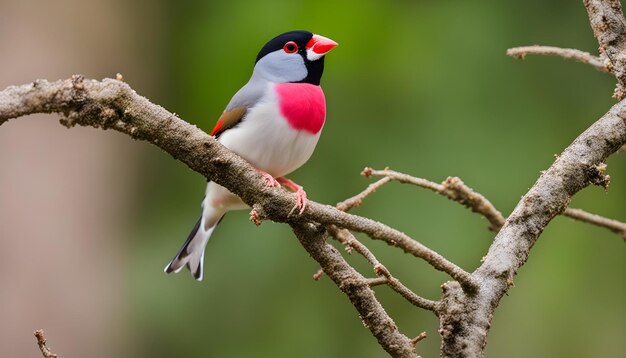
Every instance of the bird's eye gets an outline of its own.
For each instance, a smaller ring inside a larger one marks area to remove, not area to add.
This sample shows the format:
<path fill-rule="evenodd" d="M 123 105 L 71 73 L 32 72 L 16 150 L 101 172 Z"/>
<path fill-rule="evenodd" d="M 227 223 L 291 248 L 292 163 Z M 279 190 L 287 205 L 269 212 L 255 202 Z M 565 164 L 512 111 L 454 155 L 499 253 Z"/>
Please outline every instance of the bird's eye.
<path fill-rule="evenodd" d="M 287 53 L 294 53 L 298 51 L 298 46 L 295 42 L 291 41 L 289 41 L 284 45 L 283 50 Z"/>

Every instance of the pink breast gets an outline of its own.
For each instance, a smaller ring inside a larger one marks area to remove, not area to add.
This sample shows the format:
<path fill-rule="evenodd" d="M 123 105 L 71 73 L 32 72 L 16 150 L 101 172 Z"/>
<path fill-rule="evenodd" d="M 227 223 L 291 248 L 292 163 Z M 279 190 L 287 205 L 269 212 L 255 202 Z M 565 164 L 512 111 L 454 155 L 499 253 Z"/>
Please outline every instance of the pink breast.
<path fill-rule="evenodd" d="M 278 97 L 281 114 L 286 117 L 291 127 L 297 130 L 301 130 L 316 134 L 322 129 L 326 115 L 325 98 L 321 87 L 315 85 L 304 83 L 280 83 L 275 86 Z"/>

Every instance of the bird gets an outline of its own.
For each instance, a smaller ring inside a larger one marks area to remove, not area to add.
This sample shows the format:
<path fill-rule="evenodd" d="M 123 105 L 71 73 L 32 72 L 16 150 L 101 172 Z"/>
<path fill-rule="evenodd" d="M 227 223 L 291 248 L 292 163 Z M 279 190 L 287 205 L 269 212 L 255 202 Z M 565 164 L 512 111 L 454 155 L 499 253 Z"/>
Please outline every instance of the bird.
<path fill-rule="evenodd" d="M 306 193 L 301 186 L 284 177 L 308 162 L 318 142 L 326 117 L 325 97 L 320 85 L 326 54 L 338 45 L 335 41 L 308 31 L 298 30 L 283 33 L 268 41 L 258 53 L 250 79 L 231 99 L 210 134 L 223 145 L 247 161 L 258 170 L 268 187 L 285 187 L 296 192 L 296 202 L 292 210 L 302 214 L 307 204 Z M 219 184 L 209 180 L 202 203 L 202 213 L 184 244 L 164 270 L 165 273 L 179 272 L 186 266 L 196 280 L 202 281 L 205 248 L 211 235 L 226 213 L 233 210 L 249 208 L 240 198 Z"/>

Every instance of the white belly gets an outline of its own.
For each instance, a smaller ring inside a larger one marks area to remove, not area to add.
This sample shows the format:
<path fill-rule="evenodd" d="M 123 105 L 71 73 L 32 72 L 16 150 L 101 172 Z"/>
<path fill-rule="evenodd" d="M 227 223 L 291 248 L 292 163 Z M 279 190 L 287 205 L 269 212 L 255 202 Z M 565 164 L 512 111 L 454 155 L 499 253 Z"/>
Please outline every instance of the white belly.
<path fill-rule="evenodd" d="M 321 131 L 315 134 L 293 129 L 282 115 L 278 107 L 276 96 L 272 89 L 269 95 L 264 98 L 254 107 L 249 110 L 243 123 L 224 132 L 219 139 L 222 144 L 249 162 L 255 167 L 268 173 L 275 177 L 282 177 L 292 172 L 304 164 L 311 156 L 319 139 Z"/>
<path fill-rule="evenodd" d="M 254 167 L 266 172 L 275 177 L 282 177 L 294 171 L 304 164 L 311 156 L 319 139 L 321 131 L 315 134 L 293 129 L 279 111 L 276 94 L 272 91 L 255 106 L 248 111 L 243 123 L 222 133 L 219 138 L 219 142 L 246 160 Z M 247 207 L 239 198 L 214 182 L 210 182 L 207 187 L 204 205 L 209 205 L 221 214 L 229 210 L 243 209 Z"/>

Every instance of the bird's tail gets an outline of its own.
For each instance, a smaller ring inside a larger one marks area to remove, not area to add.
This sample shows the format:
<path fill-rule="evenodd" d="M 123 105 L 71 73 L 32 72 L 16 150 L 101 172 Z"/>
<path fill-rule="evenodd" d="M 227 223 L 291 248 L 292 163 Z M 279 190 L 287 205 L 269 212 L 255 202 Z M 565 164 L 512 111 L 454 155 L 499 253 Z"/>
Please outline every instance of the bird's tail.
<path fill-rule="evenodd" d="M 189 269 L 192 275 L 196 280 L 201 281 L 203 278 L 203 263 L 205 248 L 208 241 L 212 233 L 219 222 L 219 218 L 210 228 L 205 228 L 205 225 L 203 215 L 198 220 L 183 246 L 169 264 L 165 267 L 164 272 L 169 273 L 173 272 L 178 273 L 185 267 Z"/>

